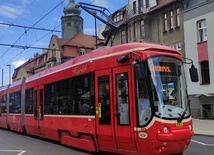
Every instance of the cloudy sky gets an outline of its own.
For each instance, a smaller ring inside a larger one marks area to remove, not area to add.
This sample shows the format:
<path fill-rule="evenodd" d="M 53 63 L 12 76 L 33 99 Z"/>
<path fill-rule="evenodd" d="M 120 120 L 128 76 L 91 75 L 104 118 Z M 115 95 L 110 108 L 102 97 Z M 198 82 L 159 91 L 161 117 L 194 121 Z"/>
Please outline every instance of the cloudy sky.
<path fill-rule="evenodd" d="M 47 48 L 49 42 L 52 35 L 56 35 L 61 38 L 61 32 L 45 31 L 37 30 L 33 29 L 29 29 L 29 27 L 34 27 L 42 29 L 47 29 L 52 30 L 61 31 L 61 18 L 63 15 L 63 11 L 64 7 L 68 5 L 69 0 L 1 0 L 0 3 L 0 67 L 0 75 L 2 78 L 2 69 L 4 72 L 4 85 L 8 84 L 9 67 L 7 65 L 11 65 L 11 74 L 13 74 L 13 70 L 29 59 L 33 57 L 35 53 L 41 53 L 43 50 L 29 48 L 24 50 L 22 46 L 30 47 L 28 46 L 34 47 Z M 75 0 L 75 3 L 83 2 L 105 7 L 112 13 L 118 9 L 124 6 L 128 3 L 128 0 Z M 94 17 L 82 10 L 81 15 L 84 20 L 84 33 L 94 35 Z M 12 25 L 24 26 L 26 28 L 20 27 L 16 27 Z M 17 45 L 21 47 L 17 48 Z M 2 83 L 1 79 L 0 83 Z"/>

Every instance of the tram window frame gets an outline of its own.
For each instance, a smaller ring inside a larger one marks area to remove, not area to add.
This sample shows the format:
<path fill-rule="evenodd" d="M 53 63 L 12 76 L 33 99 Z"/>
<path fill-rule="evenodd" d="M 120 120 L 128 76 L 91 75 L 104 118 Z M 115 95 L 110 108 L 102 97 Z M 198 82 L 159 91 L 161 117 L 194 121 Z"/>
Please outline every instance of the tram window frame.
<path fill-rule="evenodd" d="M 37 95 L 38 91 L 36 90 L 34 90 L 33 95 L 33 105 L 34 111 L 33 109 L 34 113 L 34 119 L 37 120 L 38 114 L 38 110 L 37 105 L 38 107 L 37 99 Z"/>
<path fill-rule="evenodd" d="M 94 114 L 94 102 L 94 94 L 93 77 L 93 73 L 89 73 L 76 77 L 72 78 L 72 93 L 73 91 L 72 98 L 72 113 L 76 114 L 85 115 L 89 115 Z"/>
<path fill-rule="evenodd" d="M 55 101 L 58 106 L 58 110 L 57 114 L 68 114 L 72 113 L 70 111 L 70 106 L 71 94 L 70 79 L 65 79 L 60 81 L 59 81 L 55 83 L 56 90 L 55 93 Z"/>
<path fill-rule="evenodd" d="M 30 89 L 26 89 L 25 92 L 25 114 L 33 114 L 33 88 L 28 88 Z"/>
<path fill-rule="evenodd" d="M 129 89 L 129 83 L 128 72 L 122 72 L 124 73 L 119 73 L 115 75 L 116 81 L 116 95 L 117 107 L 118 125 L 129 126 L 130 124 L 130 106 Z M 124 78 L 125 76 L 125 80 Z"/>
<path fill-rule="evenodd" d="M 13 92 L 9 94 L 9 113 L 21 113 L 21 91 L 15 91 L 17 92 Z"/>
<path fill-rule="evenodd" d="M 1 105 L 1 113 L 6 113 L 7 111 L 7 94 L 3 95 L 2 94 Z M 4 105 L 4 106 L 3 107 L 3 105 Z"/>
<path fill-rule="evenodd" d="M 48 83 L 50 84 L 46 84 L 44 87 L 45 93 L 45 106 L 44 104 L 45 112 L 43 113 L 48 114 L 56 114 L 55 111 L 54 105 L 56 101 L 56 94 L 55 96 L 56 92 L 56 84 L 54 83 Z"/>
<path fill-rule="evenodd" d="M 102 104 L 101 105 L 101 114 L 102 114 L 100 118 L 99 119 L 99 124 L 106 125 L 111 125 L 111 111 L 110 94 L 110 79 L 109 75 L 105 75 L 103 76 L 99 76 L 98 79 L 98 103 Z"/>
<path fill-rule="evenodd" d="M 90 112 L 84 114 L 85 115 L 90 115 L 95 113 L 94 107 L 94 96 L 93 73 L 89 73 L 83 75 L 65 79 L 44 85 L 45 99 L 44 105 L 45 109 L 45 114 L 64 115 L 73 114 L 78 115 L 82 115 L 83 113 L 80 112 L 80 107 L 81 103 L 80 101 L 80 97 L 88 92 L 89 97 L 87 99 L 89 104 Z M 62 98 L 67 100 L 64 105 L 66 106 L 60 108 L 65 110 L 66 111 L 59 112 L 59 110 L 56 110 L 60 107 L 58 105 L 57 106 L 58 108 L 53 108 L 53 104 L 54 105 L 58 104 Z M 62 88 L 61 87 L 62 85 L 66 87 Z"/>

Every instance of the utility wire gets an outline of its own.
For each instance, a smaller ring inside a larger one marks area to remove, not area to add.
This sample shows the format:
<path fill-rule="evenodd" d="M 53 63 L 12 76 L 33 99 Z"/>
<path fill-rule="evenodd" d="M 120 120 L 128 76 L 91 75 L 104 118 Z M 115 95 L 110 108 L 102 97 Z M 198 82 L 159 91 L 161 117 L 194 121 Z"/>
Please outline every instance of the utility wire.
<path fill-rule="evenodd" d="M 8 49 L 8 50 L 12 48 L 11 46 L 15 47 L 13 48 L 19 48 L 17 47 L 24 49 L 22 50 L 6 63 L 0 67 L 0 70 L 2 68 L 13 61 L 13 60 L 21 54 L 28 49 L 32 47 L 33 48 L 34 48 L 33 45 L 37 43 L 37 42 L 41 40 L 45 37 L 49 35 L 51 32 L 50 31 L 44 35 L 29 46 L 26 47 L 28 48 L 23 48 L 27 46 L 16 45 L 18 46 L 14 45 L 16 44 L 11 45 L 13 44 L 8 45 L 10 44 L 7 45 L 11 47 Z M 44 49 L 51 50 L 53 49 L 43 48 L 35 47 L 35 49 Z M 60 24 L 57 26 L 53 28 L 56 29 L 60 27 L 62 25 Z"/>
<path fill-rule="evenodd" d="M 13 27 L 25 28 L 39 30 L 47 31 L 56 32 L 62 32 L 58 30 L 47 29 L 43 28 L 32 27 L 31 25 L 31 27 L 19 25 L 13 24 L 4 23 L 0 22 L 0 25 L 15 26 Z"/>
<path fill-rule="evenodd" d="M 16 40 L 13 45 L 14 45 L 23 37 L 26 32 L 27 34 L 27 30 L 28 31 L 42 20 L 54 10 L 66 0 L 62 0 L 59 4 L 52 9 L 40 19 L 34 24 L 30 27 Z M 0 57 L 0 59 L 6 54 L 8 53 L 11 48 L 11 47 L 3 53 Z"/>
<path fill-rule="evenodd" d="M 42 49 L 53 50 L 48 48 L 33 47 L 34 44 L 49 34 L 51 32 L 48 33 L 39 39 L 34 43 L 29 46 L 15 45 L 15 42 L 12 46 L 12 43 L 11 45 L 7 44 L 0 44 L 0 45 L 5 46 L 10 46 L 10 50 L 12 48 L 22 48 L 23 50 L 14 57 L 7 62 L 6 64 L 10 63 L 11 61 L 15 59 L 15 58 L 26 50 L 30 48 L 35 49 Z M 61 26 L 61 24 L 58 25 L 58 26 L 54 28 L 54 30 Z M 65 0 L 61 0 L 63 1 L 58 5 L 57 6 L 57 7 L 62 4 Z M 93 0 L 90 4 L 94 3 L 95 0 Z M 34 28 L 32 27 L 28 27 L 32 29 Z M 4 64 L 1 68 L 5 66 Z M 68 42 L 70 41 L 69 39 Z M 34 25 L 36 25 L 35 23 Z M 26 28 L 28 28 L 27 26 Z"/>

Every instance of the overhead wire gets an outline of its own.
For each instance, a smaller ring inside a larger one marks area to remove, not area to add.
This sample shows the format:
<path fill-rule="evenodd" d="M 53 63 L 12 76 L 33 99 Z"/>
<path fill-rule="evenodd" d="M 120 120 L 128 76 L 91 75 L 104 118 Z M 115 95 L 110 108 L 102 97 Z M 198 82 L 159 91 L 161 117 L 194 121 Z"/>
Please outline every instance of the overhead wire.
<path fill-rule="evenodd" d="M 20 25 L 6 23 L 0 22 L 0 25 L 4 25 L 12 27 L 14 26 L 15 27 L 24 28 L 25 30 L 25 28 L 39 30 L 45 31 L 58 32 L 62 32 L 57 30 L 51 29 L 42 28 L 36 27 L 32 27 Z"/>
<path fill-rule="evenodd" d="M 60 24 L 57 26 L 53 28 L 55 29 L 51 30 L 47 30 L 47 31 L 51 31 L 49 32 L 43 36 L 34 43 L 28 46 L 26 46 L 14 45 L 18 42 L 17 41 L 12 45 L 13 44 L 9 45 L 11 44 L 5 44 L 5 46 L 10 46 L 10 48 L 8 49 L 15 48 L 23 48 L 23 50 L 17 54 L 4 65 L 1 68 L 5 66 L 5 65 L 9 63 L 22 53 L 26 50 L 30 48 L 37 49 L 49 49 L 47 48 L 43 48 L 35 47 L 31 47 L 37 42 L 49 34 L 49 33 L 54 31 L 56 29 L 62 25 Z M 30 29 L 36 29 L 41 30 L 43 29 L 32 27 L 34 26 L 43 19 L 55 9 L 62 4 L 65 0 L 62 0 L 59 4 L 50 11 L 45 15 L 38 21 L 30 27 L 22 26 L 28 28 L 27 31 L 25 31 L 22 35 L 22 36 Z M 94 3 L 95 1 L 96 0 L 92 0 L 90 4 Z M 4 55 L 9 51 L 5 51 L 7 52 L 2 55 Z M 0 60 L 2 57 L 1 55 Z M 68 43 L 70 41 L 69 39 Z M 4 45 L 2 44 L 0 44 L 0 45 Z M 17 40 L 19 40 L 18 38 Z"/>
<path fill-rule="evenodd" d="M 27 32 L 28 31 L 31 29 L 42 20 L 53 11 L 59 6 L 62 4 L 64 4 L 62 3 L 66 0 L 63 0 L 52 9 L 41 18 L 35 23 L 30 27 L 26 28 L 28 29 L 26 30 L 25 31 L 12 45 L 11 43 L 11 47 L 7 48 L 9 49 L 5 51 L 0 57 L 0 60 L 4 55 L 5 57 L 5 53 L 6 55 L 12 47 L 15 46 L 15 45 Z M 1 67 L 2 69 L 5 65 L 5 64 Z M 21 54 L 24 50 L 19 53 Z M 19 55 L 14 56 L 16 57 Z M 48 35 L 50 33 L 49 31 Z M 47 35 L 46 33 L 45 37 Z M 42 39 L 44 37 L 43 35 Z M 37 39 L 36 43 L 38 41 Z M 30 47 L 29 45 L 28 49 Z M 58 27 L 54 28 L 55 29 Z"/>

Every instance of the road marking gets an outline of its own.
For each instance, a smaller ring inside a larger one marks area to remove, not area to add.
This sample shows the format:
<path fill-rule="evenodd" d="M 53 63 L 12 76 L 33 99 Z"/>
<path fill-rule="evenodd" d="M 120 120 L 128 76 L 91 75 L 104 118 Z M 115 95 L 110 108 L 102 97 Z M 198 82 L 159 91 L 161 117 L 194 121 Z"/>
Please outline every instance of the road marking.
<path fill-rule="evenodd" d="M 18 154 L 16 155 L 21 155 L 25 153 L 27 151 L 25 150 L 0 150 L 0 152 L 17 152 Z"/>
<path fill-rule="evenodd" d="M 214 144 L 208 144 L 194 140 L 190 140 L 193 142 L 197 143 L 201 145 L 208 146 L 214 146 Z"/>

